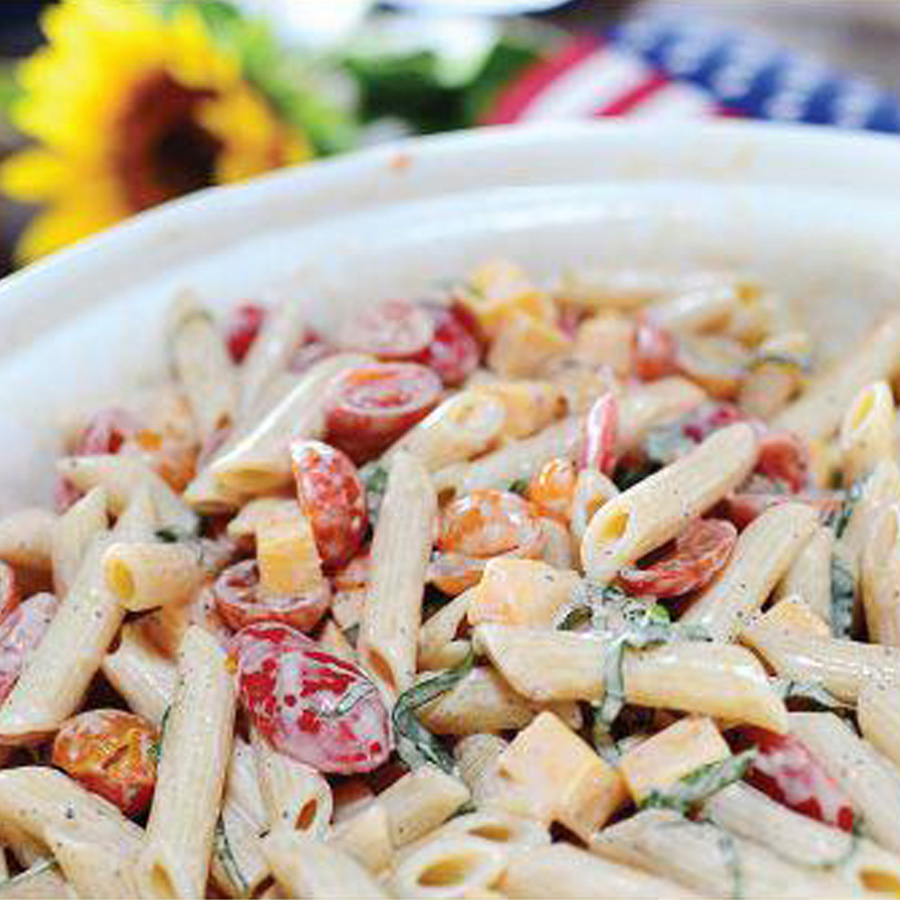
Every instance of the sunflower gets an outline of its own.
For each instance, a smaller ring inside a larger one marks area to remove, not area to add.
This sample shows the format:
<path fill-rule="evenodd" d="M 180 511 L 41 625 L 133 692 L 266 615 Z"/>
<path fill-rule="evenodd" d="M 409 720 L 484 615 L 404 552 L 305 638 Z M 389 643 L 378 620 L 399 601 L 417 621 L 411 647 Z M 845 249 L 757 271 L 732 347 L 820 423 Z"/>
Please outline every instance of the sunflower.
<path fill-rule="evenodd" d="M 17 249 L 21 262 L 29 261 L 152 206 L 206 186 L 239 180 L 313 155 L 313 148 L 303 129 L 289 122 L 245 75 L 237 49 L 216 40 L 197 8 L 179 4 L 169 16 L 160 15 L 153 3 L 130 0 L 66 0 L 45 12 L 42 22 L 48 44 L 20 66 L 19 79 L 24 92 L 11 113 L 18 128 L 37 143 L 7 160 L 0 169 L 0 186 L 15 199 L 43 207 L 22 236 Z"/>

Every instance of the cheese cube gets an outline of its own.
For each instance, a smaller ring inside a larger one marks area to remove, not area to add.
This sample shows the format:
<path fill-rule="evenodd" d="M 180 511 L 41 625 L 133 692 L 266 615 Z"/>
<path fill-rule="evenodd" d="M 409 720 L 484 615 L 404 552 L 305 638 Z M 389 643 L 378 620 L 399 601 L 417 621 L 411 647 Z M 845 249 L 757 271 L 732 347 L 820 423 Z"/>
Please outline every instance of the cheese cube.
<path fill-rule="evenodd" d="M 484 264 L 476 269 L 469 278 L 470 290 L 460 297 L 460 301 L 475 317 L 486 336 L 493 337 L 509 316 L 515 312 L 521 312 L 540 319 L 550 320 L 554 319 L 555 307 L 550 297 L 533 284 L 519 266 L 509 261 L 501 260 Z"/>
<path fill-rule="evenodd" d="M 289 596 L 312 592 L 321 588 L 323 579 L 318 551 L 308 517 L 299 513 L 295 516 L 265 520 L 259 523 L 256 530 L 257 556 L 262 590 L 274 596 Z"/>
<path fill-rule="evenodd" d="M 568 352 L 571 347 L 571 342 L 556 325 L 523 312 L 515 311 L 500 325 L 487 356 L 487 363 L 489 367 L 503 377 L 516 378 L 527 378 L 536 375 L 552 360 Z"/>

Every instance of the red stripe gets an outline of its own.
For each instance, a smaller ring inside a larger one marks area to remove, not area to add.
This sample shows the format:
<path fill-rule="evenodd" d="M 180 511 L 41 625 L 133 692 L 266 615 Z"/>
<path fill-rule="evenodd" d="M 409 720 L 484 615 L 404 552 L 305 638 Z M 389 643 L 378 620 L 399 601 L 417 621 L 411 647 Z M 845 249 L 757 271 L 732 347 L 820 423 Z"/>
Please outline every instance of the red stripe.
<path fill-rule="evenodd" d="M 509 86 L 502 91 L 492 106 L 481 118 L 481 124 L 508 124 L 519 120 L 530 105 L 549 85 L 597 51 L 602 47 L 603 42 L 596 37 L 584 36 L 573 40 L 554 56 L 537 62 L 530 66 Z"/>
<path fill-rule="evenodd" d="M 594 116 L 613 116 L 624 115 L 630 112 L 671 83 L 672 81 L 661 73 L 655 73 L 633 88 L 613 101 L 599 108 L 594 112 Z"/>

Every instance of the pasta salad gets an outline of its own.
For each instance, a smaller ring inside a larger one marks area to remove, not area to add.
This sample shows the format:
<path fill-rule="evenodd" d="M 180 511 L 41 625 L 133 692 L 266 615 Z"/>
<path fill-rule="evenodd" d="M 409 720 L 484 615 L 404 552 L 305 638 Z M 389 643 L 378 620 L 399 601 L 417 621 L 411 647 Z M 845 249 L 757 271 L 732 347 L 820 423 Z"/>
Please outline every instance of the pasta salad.
<path fill-rule="evenodd" d="M 849 355 L 823 366 L 785 298 L 746 278 L 718 271 L 662 277 L 640 272 L 579 271 L 542 285 L 513 262 L 494 261 L 419 303 L 401 299 L 367 306 L 329 336 L 310 329 L 297 302 L 241 305 L 219 320 L 189 293 L 175 299 L 166 322 L 168 379 L 117 407 L 98 410 L 69 428 L 57 467 L 56 509 L 29 508 L 0 519 L 0 897 L 575 898 L 900 896 L 900 474 L 893 379 L 900 371 L 900 313 L 883 319 Z"/>

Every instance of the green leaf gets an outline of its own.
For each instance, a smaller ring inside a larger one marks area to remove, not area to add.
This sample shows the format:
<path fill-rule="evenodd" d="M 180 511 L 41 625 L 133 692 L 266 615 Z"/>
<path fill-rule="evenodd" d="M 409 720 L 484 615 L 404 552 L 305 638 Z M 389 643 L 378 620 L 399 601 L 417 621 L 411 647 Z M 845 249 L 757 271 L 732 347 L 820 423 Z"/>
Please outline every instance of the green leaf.
<path fill-rule="evenodd" d="M 833 695 L 819 682 L 813 681 L 800 681 L 778 678 L 771 678 L 770 684 L 779 696 L 786 701 L 792 699 L 802 699 L 820 709 L 841 712 L 851 711 L 855 709 L 853 705 L 844 702 Z"/>
<path fill-rule="evenodd" d="M 223 866 L 229 879 L 237 891 L 237 896 L 241 898 L 249 898 L 251 893 L 249 884 L 240 869 L 231 847 L 223 817 L 220 815 L 217 821 L 214 834 L 213 851 Z"/>
<path fill-rule="evenodd" d="M 526 494 L 529 484 L 529 480 L 521 477 L 510 482 L 508 487 L 508 491 L 514 493 L 524 496 Z"/>
<path fill-rule="evenodd" d="M 742 779 L 752 764 L 757 754 L 756 748 L 751 748 L 738 754 L 730 756 L 723 760 L 703 766 L 685 776 L 672 786 L 661 790 L 653 790 L 639 805 L 640 809 L 656 808 L 671 809 L 686 814 L 700 806 L 712 796 L 731 784 Z"/>
<path fill-rule="evenodd" d="M 828 524 L 835 532 L 837 539 L 842 538 L 851 519 L 854 511 L 862 495 L 865 484 L 865 479 L 860 479 L 851 486 L 844 499 L 838 511 L 829 519 Z"/>
<path fill-rule="evenodd" d="M 389 472 L 385 466 L 379 463 L 370 463 L 360 471 L 360 477 L 366 492 L 366 503 L 370 519 L 373 525 L 377 522 L 378 515 L 387 487 Z"/>
<path fill-rule="evenodd" d="M 392 722 L 399 756 L 411 768 L 416 768 L 424 762 L 430 762 L 449 774 L 456 774 L 456 765 L 454 759 L 438 738 L 422 725 L 416 714 L 416 710 L 450 690 L 471 672 L 474 665 L 474 653 L 470 650 L 466 657 L 457 665 L 437 675 L 424 680 L 405 691 L 398 697 L 392 712 Z"/>
<path fill-rule="evenodd" d="M 854 575 L 843 560 L 834 554 L 831 565 L 831 591 L 830 622 L 832 633 L 835 637 L 844 638 L 850 637 L 852 629 L 856 590 L 855 579 Z"/>
<path fill-rule="evenodd" d="M 158 766 L 161 759 L 163 738 L 172 707 L 168 705 L 165 710 L 160 721 L 159 732 L 159 736 L 150 751 Z"/>
<path fill-rule="evenodd" d="M 333 709 L 320 713 L 325 718 L 338 718 L 343 716 L 364 699 L 377 693 L 377 689 L 373 683 L 367 679 L 362 679 L 347 690 Z"/>

